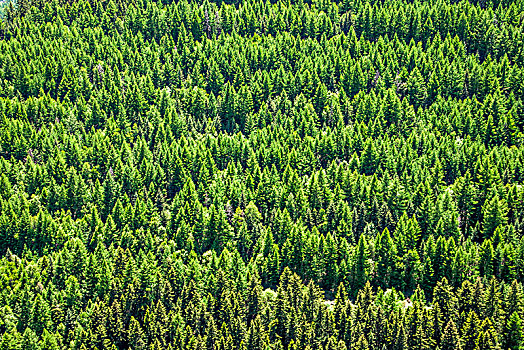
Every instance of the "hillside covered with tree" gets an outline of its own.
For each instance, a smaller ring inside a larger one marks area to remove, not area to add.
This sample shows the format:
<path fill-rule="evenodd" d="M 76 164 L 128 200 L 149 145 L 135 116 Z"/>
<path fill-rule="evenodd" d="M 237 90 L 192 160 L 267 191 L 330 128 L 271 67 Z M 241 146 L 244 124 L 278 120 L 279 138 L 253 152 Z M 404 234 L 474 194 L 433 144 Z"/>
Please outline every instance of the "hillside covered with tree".
<path fill-rule="evenodd" d="M 20 0 L 8 6 L 0 26 L 0 350 L 168 349 L 245 350 L 430 350 L 518 350 L 524 343 L 524 144 L 524 0 L 391 0 L 241 0 L 237 1 L 103 0 Z"/>

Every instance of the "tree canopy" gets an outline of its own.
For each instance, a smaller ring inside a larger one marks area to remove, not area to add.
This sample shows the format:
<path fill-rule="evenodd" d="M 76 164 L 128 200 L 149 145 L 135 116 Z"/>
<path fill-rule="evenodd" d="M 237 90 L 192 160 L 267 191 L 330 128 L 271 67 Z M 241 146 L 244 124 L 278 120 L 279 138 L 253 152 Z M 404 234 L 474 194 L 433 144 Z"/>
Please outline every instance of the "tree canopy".
<path fill-rule="evenodd" d="M 516 350 L 523 346 L 524 202 L 524 2 L 519 0 L 337 0 L 206 0 L 201 2 L 182 0 L 18 0 L 7 5 L 0 29 L 0 349 L 54 349 L 195 349 L 288 350 L 405 349 Z"/>

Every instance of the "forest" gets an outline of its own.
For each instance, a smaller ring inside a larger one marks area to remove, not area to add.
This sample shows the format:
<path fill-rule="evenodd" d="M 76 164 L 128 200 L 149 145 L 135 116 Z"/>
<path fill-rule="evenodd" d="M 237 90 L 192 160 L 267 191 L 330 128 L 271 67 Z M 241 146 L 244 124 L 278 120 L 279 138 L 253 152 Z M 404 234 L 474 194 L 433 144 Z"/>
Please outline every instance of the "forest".
<path fill-rule="evenodd" d="M 524 348 L 524 0 L 20 0 L 7 3 L 0 24 L 0 350 L 202 350 L 516 350 Z"/>

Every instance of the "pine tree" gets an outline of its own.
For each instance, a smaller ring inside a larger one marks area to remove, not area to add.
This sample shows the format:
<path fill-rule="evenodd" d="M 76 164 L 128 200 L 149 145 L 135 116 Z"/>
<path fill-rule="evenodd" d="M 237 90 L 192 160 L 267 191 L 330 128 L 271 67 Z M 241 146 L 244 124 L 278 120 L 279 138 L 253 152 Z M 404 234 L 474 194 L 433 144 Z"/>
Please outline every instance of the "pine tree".
<path fill-rule="evenodd" d="M 487 201 L 483 208 L 484 217 L 482 225 L 483 227 L 483 234 L 485 238 L 489 238 L 494 233 L 495 229 L 501 225 L 505 225 L 507 221 L 507 206 L 504 200 L 499 199 L 498 195 L 495 194 L 491 200 Z"/>
<path fill-rule="evenodd" d="M 458 350 L 462 349 L 461 343 L 458 331 L 454 322 L 451 319 L 446 326 L 444 330 L 440 344 L 440 349 L 445 350 L 458 349 Z"/>
<path fill-rule="evenodd" d="M 369 265 L 368 256 L 368 249 L 366 241 L 364 235 L 361 235 L 356 248 L 353 259 L 354 259 L 353 265 L 354 267 L 352 288 L 354 295 L 359 290 L 363 288 L 368 278 Z"/>
<path fill-rule="evenodd" d="M 509 317 L 504 327 L 502 339 L 502 348 L 507 349 L 520 349 L 523 341 L 523 326 L 520 317 L 517 312 L 513 312 Z"/>

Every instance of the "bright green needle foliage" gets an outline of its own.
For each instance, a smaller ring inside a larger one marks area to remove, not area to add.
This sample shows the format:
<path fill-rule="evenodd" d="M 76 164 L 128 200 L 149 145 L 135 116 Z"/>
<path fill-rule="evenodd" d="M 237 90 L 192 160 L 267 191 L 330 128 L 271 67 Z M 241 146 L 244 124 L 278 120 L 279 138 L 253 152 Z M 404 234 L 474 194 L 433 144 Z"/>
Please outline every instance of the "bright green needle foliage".
<path fill-rule="evenodd" d="M 524 346 L 524 301 L 522 287 L 524 269 L 524 10 L 522 1 L 478 0 L 465 1 L 285 0 L 193 1 L 149 0 L 19 0 L 14 3 L 0 2 L 4 12 L 0 28 L 0 349 L 200 349 L 212 350 L 485 349 L 517 350 Z"/>

